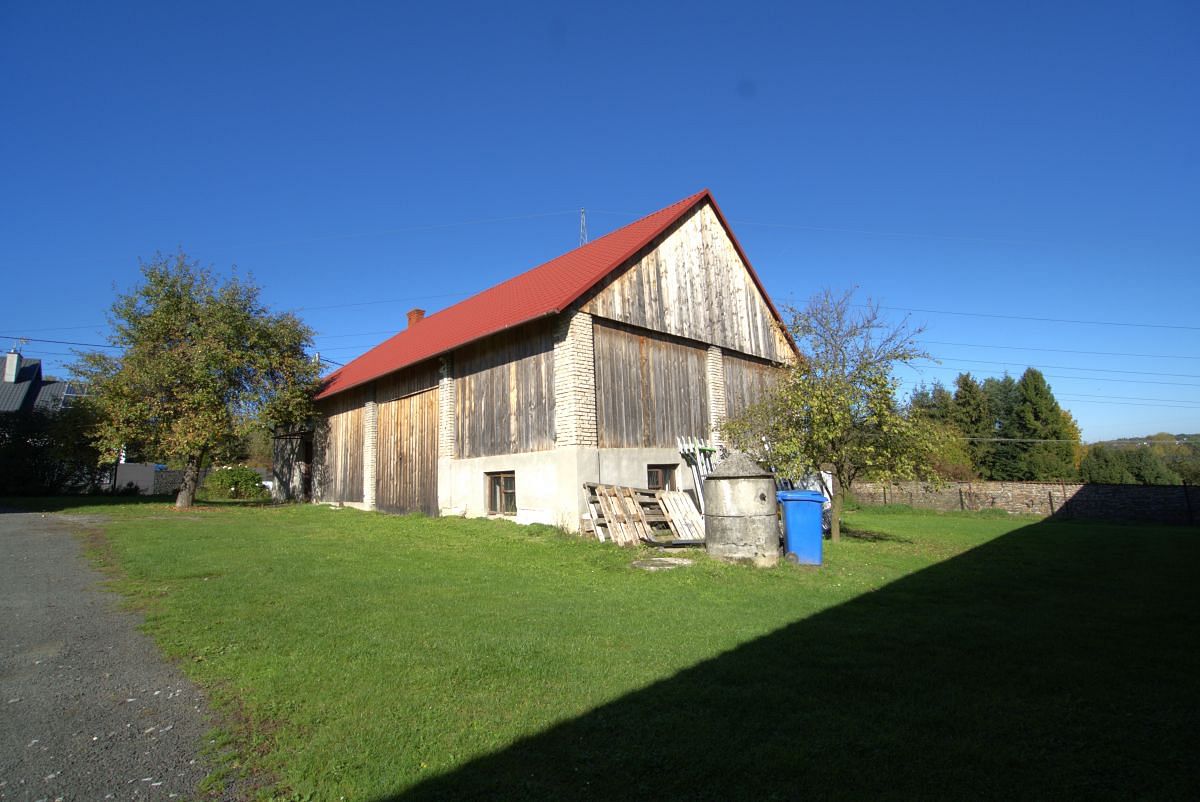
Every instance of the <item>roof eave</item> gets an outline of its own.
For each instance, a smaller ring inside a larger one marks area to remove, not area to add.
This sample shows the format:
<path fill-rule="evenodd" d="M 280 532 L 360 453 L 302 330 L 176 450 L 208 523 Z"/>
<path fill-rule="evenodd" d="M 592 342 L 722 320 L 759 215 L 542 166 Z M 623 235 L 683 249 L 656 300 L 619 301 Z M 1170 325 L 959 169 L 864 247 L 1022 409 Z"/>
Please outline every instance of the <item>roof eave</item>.
<path fill-rule="evenodd" d="M 364 378 L 331 391 L 323 389 L 313 399 L 319 401 L 364 386 L 400 371 L 446 355 L 470 345 L 536 321 L 561 314 L 564 309 L 554 309 L 503 326 L 494 330 L 463 341 L 453 346 L 400 365 L 384 373 Z M 328 375 L 324 381 L 330 381 L 344 367 Z"/>

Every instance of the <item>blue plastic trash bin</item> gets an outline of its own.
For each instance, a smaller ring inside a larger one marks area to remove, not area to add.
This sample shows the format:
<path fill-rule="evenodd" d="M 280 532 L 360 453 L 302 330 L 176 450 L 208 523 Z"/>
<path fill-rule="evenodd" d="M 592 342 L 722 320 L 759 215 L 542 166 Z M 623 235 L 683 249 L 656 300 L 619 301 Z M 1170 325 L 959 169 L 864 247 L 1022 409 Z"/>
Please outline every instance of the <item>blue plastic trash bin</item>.
<path fill-rule="evenodd" d="M 818 565 L 822 564 L 822 515 L 823 505 L 827 500 L 820 492 L 805 490 L 786 490 L 777 492 L 777 498 L 782 506 L 785 536 L 785 554 L 794 555 L 799 564 Z"/>

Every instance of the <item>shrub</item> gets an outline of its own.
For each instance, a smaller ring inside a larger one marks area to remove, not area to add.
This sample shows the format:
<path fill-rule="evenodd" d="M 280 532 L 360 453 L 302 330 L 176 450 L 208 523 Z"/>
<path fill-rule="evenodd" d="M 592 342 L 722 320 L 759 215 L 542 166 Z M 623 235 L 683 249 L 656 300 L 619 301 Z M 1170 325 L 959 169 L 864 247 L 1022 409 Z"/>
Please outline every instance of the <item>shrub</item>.
<path fill-rule="evenodd" d="M 203 481 L 201 489 L 203 495 L 210 499 L 265 499 L 268 494 L 259 473 L 253 469 L 243 465 L 217 467 L 211 470 Z"/>

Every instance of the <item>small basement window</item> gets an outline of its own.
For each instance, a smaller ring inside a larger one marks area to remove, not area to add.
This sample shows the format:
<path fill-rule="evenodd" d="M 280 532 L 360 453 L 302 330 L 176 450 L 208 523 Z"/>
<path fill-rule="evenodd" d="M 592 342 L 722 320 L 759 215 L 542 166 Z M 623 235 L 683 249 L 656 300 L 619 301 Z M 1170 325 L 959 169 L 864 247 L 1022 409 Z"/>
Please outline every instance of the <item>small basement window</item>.
<path fill-rule="evenodd" d="M 673 490 L 677 489 L 676 482 L 676 471 L 677 465 L 673 464 L 665 465 L 647 465 L 647 487 L 652 490 Z"/>
<path fill-rule="evenodd" d="M 487 509 L 489 514 L 496 515 L 515 515 L 517 511 L 515 497 L 515 472 L 508 472 L 486 473 L 487 501 Z"/>

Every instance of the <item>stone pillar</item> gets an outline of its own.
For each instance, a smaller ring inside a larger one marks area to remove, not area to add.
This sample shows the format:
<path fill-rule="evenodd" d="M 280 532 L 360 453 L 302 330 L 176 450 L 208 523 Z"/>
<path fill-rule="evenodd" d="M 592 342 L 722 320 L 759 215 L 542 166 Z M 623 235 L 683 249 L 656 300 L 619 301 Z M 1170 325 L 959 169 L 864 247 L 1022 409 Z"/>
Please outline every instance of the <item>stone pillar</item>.
<path fill-rule="evenodd" d="M 363 436 L 363 503 L 366 509 L 376 509 L 376 484 L 378 425 L 378 409 L 377 404 L 373 398 L 365 402 L 363 420 L 364 431 Z"/>
<path fill-rule="evenodd" d="M 581 312 L 560 315 L 554 334 L 554 352 L 555 434 L 557 447 L 595 447 L 597 443 L 597 427 L 593 327 L 592 315 Z"/>
<path fill-rule="evenodd" d="M 439 372 L 438 391 L 438 457 L 456 458 L 456 448 L 455 414 L 456 404 L 456 387 L 453 375 L 452 356 L 447 356 L 442 358 Z"/>
<path fill-rule="evenodd" d="M 726 418 L 725 376 L 722 350 L 716 346 L 711 346 L 707 349 L 706 362 L 706 378 L 709 407 L 708 411 L 709 415 L 710 441 L 713 446 L 719 448 L 722 444 L 719 428 Z"/>

